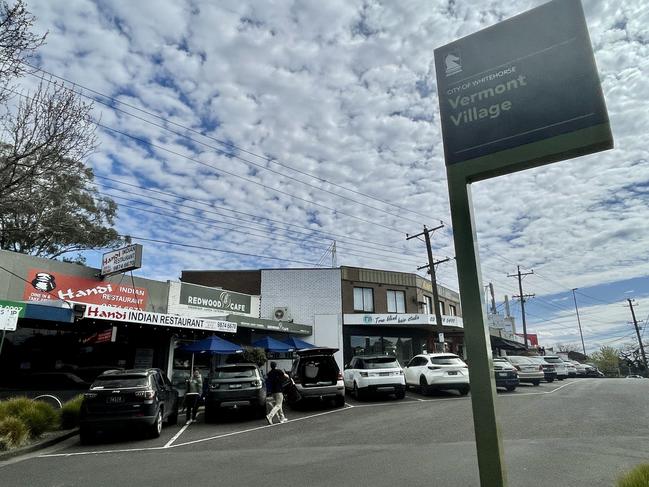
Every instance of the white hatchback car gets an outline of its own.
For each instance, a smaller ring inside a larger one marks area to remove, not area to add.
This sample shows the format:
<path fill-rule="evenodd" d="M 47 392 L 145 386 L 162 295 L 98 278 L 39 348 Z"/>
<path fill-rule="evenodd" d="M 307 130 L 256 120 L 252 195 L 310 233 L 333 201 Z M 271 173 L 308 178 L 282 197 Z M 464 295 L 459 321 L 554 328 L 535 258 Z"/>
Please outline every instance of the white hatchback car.
<path fill-rule="evenodd" d="M 426 393 L 433 389 L 445 390 L 452 389 L 458 390 L 461 395 L 465 395 L 470 391 L 469 380 L 469 372 L 468 367 L 465 362 L 456 355 L 448 353 L 431 353 L 417 355 L 411 359 L 404 369 L 406 383 L 406 387 L 418 387 L 422 393 Z"/>
<path fill-rule="evenodd" d="M 364 397 L 371 393 L 396 394 L 397 399 L 405 398 L 405 383 L 403 370 L 396 358 L 397 357 L 386 355 L 374 355 L 372 356 L 359 356 L 353 357 L 349 364 L 345 368 L 343 375 L 344 384 L 346 390 L 351 391 L 352 396 L 357 399 Z"/>

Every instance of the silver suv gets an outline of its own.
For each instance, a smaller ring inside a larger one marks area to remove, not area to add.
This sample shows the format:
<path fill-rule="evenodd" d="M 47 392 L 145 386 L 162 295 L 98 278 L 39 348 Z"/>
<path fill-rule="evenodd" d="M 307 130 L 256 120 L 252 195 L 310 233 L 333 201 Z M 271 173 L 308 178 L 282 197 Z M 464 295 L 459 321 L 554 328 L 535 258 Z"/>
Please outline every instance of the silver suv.
<path fill-rule="evenodd" d="M 339 350 L 337 348 L 317 348 L 297 350 L 298 358 L 294 360 L 290 374 L 294 382 L 300 397 L 299 401 L 293 401 L 289 395 L 288 399 L 290 404 L 303 401 L 314 400 L 322 401 L 331 400 L 338 408 L 345 404 L 345 393 L 342 375 L 333 355 Z"/>
<path fill-rule="evenodd" d="M 567 379 L 569 376 L 569 372 L 565 362 L 558 356 L 552 355 L 546 355 L 541 357 L 546 362 L 555 366 L 556 371 L 557 375 L 557 379 L 560 380 Z"/>

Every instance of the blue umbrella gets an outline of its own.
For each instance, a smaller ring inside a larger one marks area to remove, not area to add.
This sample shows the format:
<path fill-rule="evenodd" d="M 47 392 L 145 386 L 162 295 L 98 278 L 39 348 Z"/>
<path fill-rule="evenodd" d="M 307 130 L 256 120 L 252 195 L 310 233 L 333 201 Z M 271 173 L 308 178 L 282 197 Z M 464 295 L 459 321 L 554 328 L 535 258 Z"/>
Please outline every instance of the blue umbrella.
<path fill-rule="evenodd" d="M 215 354 L 228 354 L 243 353 L 243 347 L 237 344 L 230 342 L 215 335 L 203 339 L 183 347 L 183 350 L 194 353 L 205 352 Z"/>
<path fill-rule="evenodd" d="M 267 351 L 280 353 L 293 351 L 296 348 L 285 343 L 267 336 L 254 342 L 251 344 L 255 347 L 261 348 Z"/>
<path fill-rule="evenodd" d="M 284 343 L 296 349 L 305 349 L 316 348 L 316 346 L 314 345 L 304 341 L 298 338 L 292 337 L 288 338 L 290 339 L 284 340 Z"/>

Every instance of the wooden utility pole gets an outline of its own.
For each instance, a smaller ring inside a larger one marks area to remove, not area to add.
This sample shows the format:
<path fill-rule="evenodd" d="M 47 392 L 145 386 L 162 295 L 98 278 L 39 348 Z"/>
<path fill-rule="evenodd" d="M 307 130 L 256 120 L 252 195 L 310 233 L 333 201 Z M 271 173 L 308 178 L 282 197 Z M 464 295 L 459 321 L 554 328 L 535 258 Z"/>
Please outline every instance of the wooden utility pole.
<path fill-rule="evenodd" d="M 523 329 L 524 341 L 525 348 L 527 349 L 527 334 L 526 321 L 525 308 L 524 306 L 525 302 L 525 298 L 530 297 L 534 297 L 534 294 L 529 294 L 527 295 L 523 294 L 522 281 L 523 276 L 534 274 L 533 270 L 529 272 L 525 273 L 521 273 L 520 266 L 519 264 L 517 267 L 517 274 L 512 275 L 508 274 L 508 277 L 517 277 L 519 286 L 519 296 L 511 296 L 514 298 L 519 298 L 521 303 L 521 309 Z"/>
<path fill-rule="evenodd" d="M 428 264 L 423 266 L 418 267 L 418 271 L 424 268 L 428 268 L 431 279 L 433 298 L 433 304 L 436 321 L 435 331 L 437 334 L 437 341 L 439 341 L 439 334 L 443 333 L 442 322 L 442 317 L 439 302 L 439 296 L 436 277 L 435 266 L 450 260 L 450 258 L 442 259 L 444 260 L 434 261 L 431 244 L 430 234 L 436 230 L 443 228 L 443 224 L 429 230 L 424 224 L 424 231 L 418 234 L 410 236 L 406 233 L 406 241 L 424 235 L 427 249 Z"/>
<path fill-rule="evenodd" d="M 627 299 L 632 315 L 633 321 L 637 335 L 638 341 L 642 356 L 645 367 L 645 373 L 649 372 L 649 368 L 648 366 L 644 348 L 639 331 L 639 329 L 634 310 L 634 306 L 631 299 Z"/>

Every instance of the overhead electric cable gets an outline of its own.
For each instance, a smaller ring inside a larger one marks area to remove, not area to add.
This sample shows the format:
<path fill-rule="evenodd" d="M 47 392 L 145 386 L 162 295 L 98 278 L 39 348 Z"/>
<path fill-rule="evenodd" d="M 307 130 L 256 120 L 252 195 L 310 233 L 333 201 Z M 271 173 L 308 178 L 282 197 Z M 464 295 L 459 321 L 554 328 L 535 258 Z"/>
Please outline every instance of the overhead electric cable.
<path fill-rule="evenodd" d="M 43 69 L 24 63 L 31 67 L 46 74 L 51 77 L 55 78 L 99 96 L 125 106 L 171 125 L 212 140 L 227 147 L 259 158 L 267 162 L 272 163 L 319 181 L 379 202 L 383 204 L 427 218 L 430 216 L 395 204 L 322 178 L 280 162 L 273 158 L 257 154 L 226 141 L 221 140 L 197 130 L 170 120 L 153 113 L 87 87 L 78 83 L 54 74 Z M 245 163 L 287 178 L 297 182 L 372 209 L 390 214 L 383 209 L 368 204 L 348 197 L 275 170 L 242 157 L 175 131 L 164 125 L 158 124 L 147 119 L 117 107 L 111 104 L 72 88 L 66 87 L 65 88 L 79 95 L 99 103 L 110 109 L 132 117 L 204 146 L 220 152 Z M 39 76 L 34 73 L 28 73 L 41 80 L 49 83 L 53 82 L 43 76 Z M 399 215 L 400 218 L 419 224 L 420 221 Z"/>

